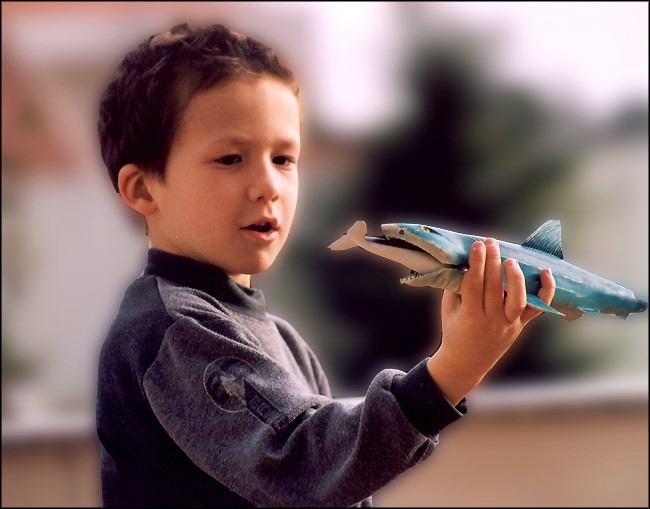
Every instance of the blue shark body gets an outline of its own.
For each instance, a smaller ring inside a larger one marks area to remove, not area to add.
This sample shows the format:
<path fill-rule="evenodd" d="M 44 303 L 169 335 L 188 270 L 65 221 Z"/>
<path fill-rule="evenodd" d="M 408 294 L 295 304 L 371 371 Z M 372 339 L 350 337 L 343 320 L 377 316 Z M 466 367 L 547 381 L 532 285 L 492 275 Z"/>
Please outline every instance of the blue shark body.
<path fill-rule="evenodd" d="M 502 261 L 511 257 L 518 261 L 525 278 L 527 301 L 530 306 L 546 312 L 563 315 L 568 320 L 576 319 L 588 312 L 612 314 L 625 319 L 631 313 L 642 312 L 647 309 L 647 302 L 636 298 L 633 291 L 564 261 L 561 245 L 559 220 L 550 220 L 540 227 L 521 244 L 516 244 L 498 240 Z M 468 258 L 471 245 L 476 241 L 486 239 L 480 236 L 464 234 L 425 225 L 404 223 L 385 224 L 381 226 L 384 238 L 366 237 L 366 224 L 359 220 L 346 234 L 329 247 L 333 250 L 341 250 L 357 246 L 411 268 L 411 275 L 402 279 L 402 283 L 411 286 L 427 286 L 441 288 L 460 293 L 463 276 L 468 267 Z M 549 307 L 536 296 L 540 286 L 540 272 L 546 268 L 551 268 L 556 284 L 556 292 Z"/>

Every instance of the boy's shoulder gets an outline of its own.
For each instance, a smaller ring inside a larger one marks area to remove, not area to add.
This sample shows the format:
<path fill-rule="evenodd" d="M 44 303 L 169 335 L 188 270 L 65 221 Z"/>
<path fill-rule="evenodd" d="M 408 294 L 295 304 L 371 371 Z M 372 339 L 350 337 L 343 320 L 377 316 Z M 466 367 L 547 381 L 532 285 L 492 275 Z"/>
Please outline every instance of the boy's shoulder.
<path fill-rule="evenodd" d="M 299 334 L 294 326 L 286 319 L 277 315 L 269 313 L 268 315 L 270 319 L 274 322 L 281 334 L 285 335 L 299 336 Z"/>
<path fill-rule="evenodd" d="M 202 290 L 188 286 L 185 286 L 163 278 L 159 276 L 155 276 L 158 292 L 163 303 L 170 317 L 174 320 L 185 318 L 193 319 L 199 322 L 205 322 L 217 319 L 232 320 L 231 315 L 221 301 Z"/>
<path fill-rule="evenodd" d="M 133 281 L 126 290 L 118 311 L 110 327 L 102 349 L 107 354 L 131 357 L 145 357 L 151 361 L 155 356 L 165 336 L 171 327 L 180 322 L 219 331 L 225 328 L 229 330 L 237 328 L 232 317 L 223 304 L 206 292 L 172 282 L 159 276 L 145 273 Z"/>
<path fill-rule="evenodd" d="M 139 320 L 146 319 L 147 315 L 159 313 L 164 310 L 173 322 L 182 317 L 191 317 L 200 321 L 213 319 L 220 316 L 227 318 L 228 312 L 221 302 L 203 291 L 175 283 L 157 275 L 143 274 L 130 284 L 126 290 L 117 315 Z"/>

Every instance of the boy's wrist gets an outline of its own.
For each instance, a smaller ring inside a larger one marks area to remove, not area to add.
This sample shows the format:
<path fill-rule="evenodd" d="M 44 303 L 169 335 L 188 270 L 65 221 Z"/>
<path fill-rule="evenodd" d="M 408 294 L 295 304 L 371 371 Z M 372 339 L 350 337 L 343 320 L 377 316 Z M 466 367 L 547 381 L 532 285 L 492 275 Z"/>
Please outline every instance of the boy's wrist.
<path fill-rule="evenodd" d="M 435 354 L 428 359 L 427 364 L 427 369 L 429 374 L 445 397 L 453 406 L 457 405 L 465 396 L 468 393 L 480 383 L 482 377 L 473 376 L 468 374 L 468 366 L 465 366 L 452 356 L 447 354 L 446 350 L 441 347 Z"/>

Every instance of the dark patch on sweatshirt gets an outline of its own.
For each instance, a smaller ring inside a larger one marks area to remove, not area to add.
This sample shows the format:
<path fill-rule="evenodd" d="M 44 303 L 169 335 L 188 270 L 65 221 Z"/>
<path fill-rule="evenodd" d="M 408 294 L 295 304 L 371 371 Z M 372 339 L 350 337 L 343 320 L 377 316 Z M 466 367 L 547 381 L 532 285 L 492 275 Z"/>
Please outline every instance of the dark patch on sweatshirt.
<path fill-rule="evenodd" d="M 270 426 L 276 431 L 281 430 L 289 421 L 288 416 L 279 410 L 246 380 L 244 380 L 245 395 L 247 405 L 250 411 L 263 422 Z"/>
<path fill-rule="evenodd" d="M 273 405 L 268 399 L 259 392 L 251 382 L 251 378 L 257 373 L 249 363 L 233 357 L 228 357 L 215 360 L 209 364 L 204 373 L 204 386 L 209 396 L 216 405 L 223 410 L 231 412 L 237 412 L 247 409 L 263 422 L 277 431 L 286 425 L 289 420 L 287 416 Z"/>

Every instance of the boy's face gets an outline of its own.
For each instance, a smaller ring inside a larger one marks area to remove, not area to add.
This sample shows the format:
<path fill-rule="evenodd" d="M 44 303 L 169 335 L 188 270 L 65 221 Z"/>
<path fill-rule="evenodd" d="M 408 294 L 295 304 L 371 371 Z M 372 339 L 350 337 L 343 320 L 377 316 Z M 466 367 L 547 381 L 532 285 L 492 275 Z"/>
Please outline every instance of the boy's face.
<path fill-rule="evenodd" d="M 297 202 L 298 186 L 297 164 L 300 150 L 300 116 L 298 100 L 287 84 L 270 77 L 239 76 L 193 96 L 183 114 L 168 157 L 164 182 L 156 178 L 148 178 L 149 191 L 156 205 L 155 212 L 148 217 L 149 237 L 153 247 L 218 266 L 239 284 L 250 285 L 250 275 L 264 271 L 272 264 L 285 242 L 292 223 Z"/>

